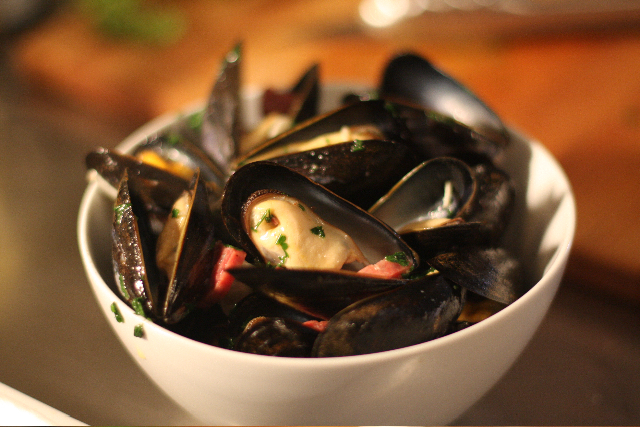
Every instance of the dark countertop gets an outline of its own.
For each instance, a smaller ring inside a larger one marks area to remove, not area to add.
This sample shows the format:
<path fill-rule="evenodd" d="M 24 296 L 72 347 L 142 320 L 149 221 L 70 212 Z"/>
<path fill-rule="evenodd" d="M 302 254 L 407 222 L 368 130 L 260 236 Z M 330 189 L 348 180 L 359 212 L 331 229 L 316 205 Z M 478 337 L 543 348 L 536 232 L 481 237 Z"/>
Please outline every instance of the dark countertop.
<path fill-rule="evenodd" d="M 99 146 L 113 147 L 132 130 L 103 122 L 20 86 L 6 67 L 3 49 L 0 58 L 0 234 L 0 295 L 3 307 L 0 311 L 0 382 L 20 391 L 89 424 L 112 425 L 193 424 L 197 423 L 159 391 L 137 367 L 121 346 L 100 313 L 83 272 L 76 241 L 76 215 L 85 183 L 84 155 L 92 148 Z M 530 344 L 505 377 L 480 401 L 455 422 L 461 425 L 604 425 L 640 425 L 640 324 L 639 307 L 583 288 L 580 283 L 564 281 L 549 313 Z"/>

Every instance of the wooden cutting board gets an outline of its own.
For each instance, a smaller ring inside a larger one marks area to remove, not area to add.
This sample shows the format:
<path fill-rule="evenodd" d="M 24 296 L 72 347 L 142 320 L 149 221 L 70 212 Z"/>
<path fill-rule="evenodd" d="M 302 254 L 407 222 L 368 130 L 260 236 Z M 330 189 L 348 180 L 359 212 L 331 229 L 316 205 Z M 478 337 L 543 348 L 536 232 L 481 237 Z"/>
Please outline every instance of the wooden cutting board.
<path fill-rule="evenodd" d="M 638 187 L 640 172 L 640 34 L 628 29 L 604 28 L 581 28 L 580 33 L 514 33 L 497 37 L 479 37 L 465 33 L 465 20 L 448 17 L 448 33 L 435 34 L 427 30 L 443 23 L 427 16 L 398 28 L 374 33 L 362 28 L 357 17 L 357 1 L 284 0 L 277 3 L 265 0 L 175 0 L 189 20 L 187 35 L 178 44 L 161 49 L 135 43 L 109 40 L 94 31 L 83 16 L 65 8 L 17 41 L 10 58 L 17 72 L 28 84 L 102 117 L 106 122 L 116 122 L 134 128 L 160 114 L 180 108 L 208 94 L 222 57 L 238 40 L 244 40 L 245 63 L 243 71 L 246 84 L 265 86 L 289 86 L 310 63 L 320 62 L 323 81 L 344 81 L 376 84 L 385 61 L 395 52 L 410 49 L 421 53 L 471 88 L 501 115 L 506 122 L 543 142 L 564 167 L 577 195 L 578 227 L 567 279 L 640 303 L 640 237 Z"/>

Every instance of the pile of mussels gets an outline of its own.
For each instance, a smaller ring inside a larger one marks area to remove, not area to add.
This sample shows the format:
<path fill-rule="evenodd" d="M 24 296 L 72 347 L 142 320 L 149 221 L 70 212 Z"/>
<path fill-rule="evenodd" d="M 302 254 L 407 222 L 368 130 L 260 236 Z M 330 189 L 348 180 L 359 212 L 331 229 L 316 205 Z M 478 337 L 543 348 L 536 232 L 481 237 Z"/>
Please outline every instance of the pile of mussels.
<path fill-rule="evenodd" d="M 425 342 L 460 330 L 504 308 L 523 294 L 519 262 L 500 243 L 514 204 L 515 190 L 510 177 L 495 165 L 510 136 L 495 114 L 466 89 L 416 54 L 404 53 L 389 60 L 376 92 L 348 94 L 336 110 L 318 114 L 320 92 L 318 64 L 311 66 L 289 90 L 264 92 L 264 120 L 250 132 L 242 128 L 240 93 L 241 44 L 226 54 L 205 108 L 184 116 L 126 154 L 102 148 L 87 154 L 86 164 L 117 189 L 113 218 L 113 263 L 116 285 L 122 297 L 136 312 L 171 330 L 200 342 L 244 352 L 282 356 L 321 357 L 379 352 Z"/>

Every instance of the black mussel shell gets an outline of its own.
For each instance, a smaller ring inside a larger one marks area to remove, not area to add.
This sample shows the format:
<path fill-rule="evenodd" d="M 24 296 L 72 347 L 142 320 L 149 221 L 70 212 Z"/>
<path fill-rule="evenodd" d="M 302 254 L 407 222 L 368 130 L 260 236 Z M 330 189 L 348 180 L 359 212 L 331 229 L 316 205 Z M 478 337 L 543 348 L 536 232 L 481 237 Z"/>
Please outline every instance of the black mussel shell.
<path fill-rule="evenodd" d="M 518 260 L 503 248 L 494 248 L 472 247 L 453 252 L 441 254 L 426 261 L 433 267 L 450 280 L 476 294 L 507 305 L 512 303 L 524 293 L 522 268 Z"/>
<path fill-rule="evenodd" d="M 464 220 L 481 224 L 481 232 L 484 242 L 489 245 L 498 245 L 506 228 L 510 222 L 515 202 L 515 186 L 509 175 L 489 162 L 485 162 L 474 167 L 474 173 L 477 185 L 477 194 L 467 210 L 460 215 Z"/>
<path fill-rule="evenodd" d="M 500 118 L 481 100 L 459 82 L 435 67 L 423 57 L 413 53 L 405 53 L 392 58 L 384 69 L 379 89 L 380 95 L 384 97 L 399 98 L 420 105 L 424 108 L 452 118 L 472 128 L 478 133 L 502 145 L 508 141 L 508 134 Z"/>
<path fill-rule="evenodd" d="M 458 316 L 462 308 L 465 292 L 461 287 L 451 283 L 441 275 L 431 275 L 412 282 L 395 290 L 363 299 L 347 307 L 337 314 L 328 322 L 324 331 L 320 333 L 314 345 L 312 355 L 320 357 L 342 356 L 373 353 L 400 348 L 428 341 L 446 334 L 450 325 Z"/>
<path fill-rule="evenodd" d="M 197 145 L 182 137 L 179 134 L 168 131 L 156 136 L 137 146 L 132 154 L 140 159 L 147 152 L 151 152 L 168 162 L 169 164 L 179 165 L 176 167 L 183 169 L 184 179 L 190 180 L 195 170 L 199 168 L 202 178 L 207 182 L 208 190 L 213 194 L 219 197 L 226 181 L 226 176 L 204 151 Z"/>
<path fill-rule="evenodd" d="M 278 156 L 269 154 L 271 150 L 283 148 L 290 153 L 295 152 L 295 144 L 311 140 L 321 135 L 340 131 L 345 126 L 351 127 L 365 125 L 374 125 L 382 132 L 386 139 L 398 142 L 404 141 L 408 134 L 407 130 L 402 121 L 396 117 L 395 112 L 390 104 L 382 100 L 369 100 L 350 104 L 312 118 L 296 125 L 291 129 L 263 143 L 237 159 L 237 164 L 241 166 L 257 159 L 264 159 Z"/>
<path fill-rule="evenodd" d="M 171 273 L 166 298 L 163 305 L 162 318 L 166 323 L 176 323 L 188 313 L 191 306 L 196 305 L 209 289 L 213 264 L 213 258 L 215 251 L 215 241 L 213 216 L 209 208 L 209 197 L 206 187 L 197 172 L 190 187 L 191 199 L 190 209 L 187 215 L 187 223 L 178 239 L 176 251 L 179 255 Z"/>
<path fill-rule="evenodd" d="M 267 161 L 248 163 L 236 171 L 228 181 L 223 194 L 221 209 L 223 219 L 229 233 L 254 260 L 260 260 L 264 263 L 258 251 L 244 229 L 242 216 L 245 204 L 255 192 L 262 190 L 272 190 L 293 197 L 312 209 L 319 217 L 348 234 L 370 262 L 374 263 L 398 252 L 405 252 L 410 266 L 418 266 L 417 255 L 390 227 L 360 208 L 292 169 Z"/>
<path fill-rule="evenodd" d="M 222 171 L 228 175 L 231 163 L 237 154 L 238 142 L 242 132 L 240 117 L 240 111 L 241 107 L 240 96 L 242 53 L 242 44 L 238 43 L 225 55 L 218 75 L 210 94 L 203 118 L 201 143 L 204 150 L 218 167 Z"/>
<path fill-rule="evenodd" d="M 237 268 L 228 270 L 237 280 L 274 299 L 281 303 L 312 316 L 322 319 L 328 319 L 347 306 L 365 297 L 397 288 L 409 282 L 409 279 L 386 279 L 370 277 L 351 272 L 344 272 L 313 270 L 287 269 L 264 267 L 251 267 L 249 268 Z"/>
<path fill-rule="evenodd" d="M 99 148 L 87 154 L 85 161 L 88 169 L 95 169 L 102 178 L 117 189 L 126 170 L 128 176 L 138 178 L 138 184 L 148 208 L 168 212 L 175 201 L 183 192 L 189 188 L 189 180 L 147 163 L 131 155 L 119 153 L 105 148 Z"/>
<path fill-rule="evenodd" d="M 238 337 L 244 330 L 249 322 L 253 319 L 258 317 L 277 318 L 285 318 L 302 323 L 313 320 L 318 321 L 318 318 L 294 309 L 287 305 L 281 303 L 259 292 L 253 292 L 243 298 L 233 307 L 228 316 L 230 334 L 232 338 Z"/>
<path fill-rule="evenodd" d="M 407 144 L 383 140 L 368 140 L 364 141 L 353 141 L 332 145 L 318 149 L 276 157 L 269 160 L 293 169 L 364 209 L 368 208 L 381 197 L 399 180 L 416 165 L 416 158 L 414 153 Z"/>
<path fill-rule="evenodd" d="M 258 317 L 249 322 L 246 328 L 236 340 L 233 349 L 237 351 L 256 354 L 285 357 L 309 357 L 318 332 L 299 323 L 293 320 L 285 318 L 276 318 Z"/>
<path fill-rule="evenodd" d="M 318 109 L 320 93 L 320 77 L 319 73 L 320 69 L 319 64 L 315 63 L 310 66 L 293 86 L 283 93 L 267 89 L 264 94 L 263 105 L 264 115 L 275 112 L 287 115 L 291 117 L 294 123 L 299 123 L 314 117 L 318 114 Z"/>
<path fill-rule="evenodd" d="M 112 226 L 112 261 L 118 289 L 120 294 L 126 302 L 133 306 L 134 300 L 145 313 L 138 313 L 157 317 L 159 312 L 159 304 L 164 295 L 166 283 L 155 262 L 155 251 L 156 237 L 152 230 L 147 210 L 135 184 L 135 177 L 130 177 L 125 169 L 120 183 L 114 206 Z"/>

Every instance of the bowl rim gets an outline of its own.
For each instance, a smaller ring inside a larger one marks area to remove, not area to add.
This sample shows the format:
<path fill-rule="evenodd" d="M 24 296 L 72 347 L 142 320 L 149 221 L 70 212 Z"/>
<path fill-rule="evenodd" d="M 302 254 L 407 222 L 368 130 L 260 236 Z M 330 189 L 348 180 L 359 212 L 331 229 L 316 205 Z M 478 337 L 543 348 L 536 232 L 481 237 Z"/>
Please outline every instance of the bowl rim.
<path fill-rule="evenodd" d="M 196 341 L 173 332 L 149 320 L 141 318 L 145 325 L 145 332 L 151 327 L 154 335 L 160 335 L 167 339 L 179 339 L 186 350 L 202 352 L 211 357 L 229 357 L 248 362 L 277 366 L 294 364 L 307 369 L 322 368 L 328 366 L 343 366 L 371 364 L 414 356 L 436 348 L 449 346 L 483 329 L 491 328 L 493 324 L 499 322 L 543 292 L 543 288 L 551 285 L 554 277 L 562 276 L 574 240 L 576 225 L 576 206 L 575 197 L 566 173 L 550 151 L 538 141 L 525 136 L 512 128 L 507 128 L 513 137 L 517 138 L 544 157 L 559 175 L 566 190 L 562 195 L 562 201 L 567 204 L 567 222 L 564 235 L 545 266 L 543 275 L 525 294 L 499 312 L 482 321 L 454 333 L 426 342 L 396 349 L 374 353 L 339 357 L 311 358 L 277 357 L 245 353 L 219 347 Z M 90 284 L 95 297 L 102 293 L 117 302 L 120 310 L 124 310 L 127 316 L 137 316 L 133 310 L 108 286 L 98 270 L 90 254 L 88 231 L 89 218 L 93 200 L 102 192 L 107 192 L 108 184 L 93 170 L 87 173 L 88 183 L 81 200 L 77 223 L 77 236 L 80 253 L 87 276 L 91 276 L 97 279 L 97 285 L 89 278 Z M 170 125 L 178 118 L 192 113 L 202 108 L 202 102 L 198 102 L 178 112 L 166 113 L 146 123 L 132 133 L 115 147 L 118 151 L 128 151 L 151 135 L 160 131 Z M 110 325 L 114 326 L 110 319 Z"/>

